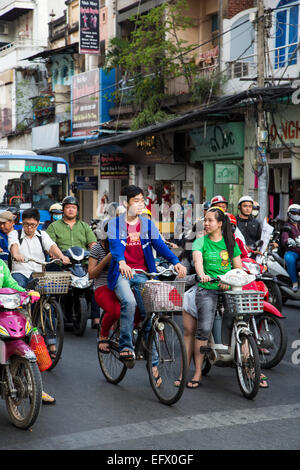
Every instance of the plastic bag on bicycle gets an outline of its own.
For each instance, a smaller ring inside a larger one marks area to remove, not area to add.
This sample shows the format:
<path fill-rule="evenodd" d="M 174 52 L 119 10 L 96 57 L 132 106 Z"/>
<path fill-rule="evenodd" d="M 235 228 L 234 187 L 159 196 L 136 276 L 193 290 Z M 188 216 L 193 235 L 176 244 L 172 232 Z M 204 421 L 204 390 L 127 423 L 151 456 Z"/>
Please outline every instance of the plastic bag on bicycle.
<path fill-rule="evenodd" d="M 171 311 L 181 309 L 183 304 L 183 297 L 172 283 L 153 281 L 145 284 L 142 294 L 145 307 L 146 310 L 155 312 L 160 311 Z"/>

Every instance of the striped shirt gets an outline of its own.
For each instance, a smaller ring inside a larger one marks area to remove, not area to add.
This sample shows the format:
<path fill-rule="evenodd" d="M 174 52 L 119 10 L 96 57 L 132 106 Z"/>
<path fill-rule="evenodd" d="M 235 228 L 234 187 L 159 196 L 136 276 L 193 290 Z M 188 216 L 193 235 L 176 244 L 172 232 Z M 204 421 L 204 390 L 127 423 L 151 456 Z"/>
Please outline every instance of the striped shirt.
<path fill-rule="evenodd" d="M 95 259 L 99 262 L 101 262 L 104 258 L 104 257 L 110 252 L 105 250 L 100 242 L 99 242 L 91 248 L 90 252 L 90 256 Z M 105 285 L 107 285 L 107 279 L 109 264 L 108 264 L 104 270 L 100 272 L 100 273 L 98 277 L 94 279 L 94 287 L 95 291 L 98 287 Z"/>

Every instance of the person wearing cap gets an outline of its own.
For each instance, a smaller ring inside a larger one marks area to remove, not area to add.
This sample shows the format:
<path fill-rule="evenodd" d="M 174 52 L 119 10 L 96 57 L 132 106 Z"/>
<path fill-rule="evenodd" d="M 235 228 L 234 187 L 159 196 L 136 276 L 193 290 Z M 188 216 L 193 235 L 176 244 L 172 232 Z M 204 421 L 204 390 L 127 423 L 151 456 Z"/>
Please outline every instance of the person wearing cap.
<path fill-rule="evenodd" d="M 9 233 L 13 231 L 14 227 L 15 217 L 10 211 L 5 211 L 1 213 L 0 214 L 0 259 L 1 259 L 7 263 L 9 255 L 7 254 L 1 254 L 4 253 L 8 253 L 8 237 Z"/>
<path fill-rule="evenodd" d="M 217 195 L 213 197 L 210 202 L 210 207 L 219 207 L 222 209 L 226 212 L 228 208 L 228 202 L 224 196 L 221 195 Z M 207 207 L 206 211 L 208 209 Z"/>
<path fill-rule="evenodd" d="M 260 224 L 256 218 L 252 214 L 254 203 L 253 198 L 248 195 L 241 197 L 238 203 L 239 214 L 236 219 L 237 219 L 237 226 L 243 235 L 245 239 L 247 249 L 255 254 L 259 254 L 261 253 L 257 250 L 252 251 L 255 246 L 257 241 L 261 240 L 262 229 Z"/>
<path fill-rule="evenodd" d="M 45 221 L 43 225 L 43 230 L 46 230 L 51 223 L 53 222 L 61 219 L 63 214 L 62 205 L 58 203 L 54 203 L 56 204 L 52 204 L 52 205 L 49 209 L 50 216 L 50 220 Z"/>

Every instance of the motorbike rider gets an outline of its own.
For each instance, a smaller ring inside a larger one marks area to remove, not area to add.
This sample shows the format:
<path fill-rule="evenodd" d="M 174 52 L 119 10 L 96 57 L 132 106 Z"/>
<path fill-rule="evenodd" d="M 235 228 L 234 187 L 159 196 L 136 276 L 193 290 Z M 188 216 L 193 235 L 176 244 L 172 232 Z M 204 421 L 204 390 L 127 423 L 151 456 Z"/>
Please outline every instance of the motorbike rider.
<path fill-rule="evenodd" d="M 260 208 L 260 204 L 256 201 L 254 201 L 253 206 L 252 214 L 254 218 L 255 217 L 256 218 L 259 214 Z"/>
<path fill-rule="evenodd" d="M 97 242 L 96 236 L 88 224 L 78 219 L 79 203 L 77 199 L 73 196 L 66 196 L 62 202 L 63 217 L 61 219 L 51 223 L 47 229 L 47 233 L 58 246 L 63 251 L 67 250 L 72 247 L 77 246 L 89 251 Z M 93 295 L 91 302 L 91 310 L 92 328 L 97 328 L 100 318 L 100 311 L 98 305 L 97 305 Z"/>
<path fill-rule="evenodd" d="M 217 275 L 224 274 L 233 268 L 242 268 L 242 265 L 240 256 L 241 252 L 234 238 L 229 219 L 223 209 L 216 207 L 211 207 L 206 214 L 204 224 L 206 235 L 195 240 L 193 244 L 193 257 L 196 271 L 200 279 L 200 283 L 196 292 L 197 319 L 196 338 L 194 344 L 194 353 L 195 369 L 192 380 L 187 383 L 188 388 L 198 388 L 201 383 L 202 375 L 202 368 L 204 356 L 200 351 L 200 346 L 206 346 L 212 329 L 216 310 L 219 292 L 226 286 L 215 283 L 209 283 L 211 277 L 215 278 Z M 190 349 L 189 354 L 191 358 L 192 351 Z M 229 320 L 225 321 L 226 325 Z"/>
<path fill-rule="evenodd" d="M 9 211 L 3 211 L 0 215 L 0 253 L 4 252 L 8 252 L 8 234 L 13 231 L 14 228 L 15 218 L 14 214 Z M 7 254 L 3 254 L 2 256 L 1 254 L 1 259 L 6 262 L 8 262 L 9 255 Z"/>
<path fill-rule="evenodd" d="M 243 236 L 237 227 L 237 222 L 236 218 L 233 214 L 227 213 L 227 215 L 229 218 L 234 236 L 237 243 L 241 251 L 241 258 L 248 258 L 249 256 L 248 252 L 245 246 L 245 241 Z"/>
<path fill-rule="evenodd" d="M 210 207 L 219 207 L 225 211 L 226 212 L 227 212 L 228 206 L 228 202 L 224 196 L 220 195 L 217 195 L 213 197 L 210 202 Z"/>
<path fill-rule="evenodd" d="M 297 292 L 299 288 L 297 272 L 297 262 L 300 258 L 300 204 L 293 204 L 289 206 L 287 213 L 288 220 L 285 224 L 282 230 L 281 239 L 281 243 L 285 251 L 284 258 L 287 266 L 287 270 L 292 281 L 293 285 L 293 291 Z"/>
<path fill-rule="evenodd" d="M 237 218 L 237 226 L 243 235 L 245 239 L 246 245 L 247 250 L 255 254 L 260 254 L 260 251 L 256 249 L 253 249 L 258 241 L 261 240 L 262 229 L 260 224 L 256 218 L 252 214 L 254 203 L 254 201 L 252 197 L 248 195 L 241 197 L 238 203 L 238 208 L 240 212 Z"/>
<path fill-rule="evenodd" d="M 62 205 L 59 203 L 54 203 L 56 204 L 52 204 L 49 209 L 50 216 L 50 220 L 45 221 L 43 225 L 43 230 L 46 230 L 51 223 L 53 222 L 61 219 L 63 214 Z"/>

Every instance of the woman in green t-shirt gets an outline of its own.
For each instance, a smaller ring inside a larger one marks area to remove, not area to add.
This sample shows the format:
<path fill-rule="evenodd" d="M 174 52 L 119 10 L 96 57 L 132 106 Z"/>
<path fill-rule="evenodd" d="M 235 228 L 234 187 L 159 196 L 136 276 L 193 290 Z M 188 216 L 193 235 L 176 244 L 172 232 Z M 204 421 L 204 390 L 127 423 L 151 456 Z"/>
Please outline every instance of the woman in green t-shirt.
<path fill-rule="evenodd" d="M 212 330 L 218 298 L 220 290 L 228 288 L 224 284 L 218 283 L 209 283 L 210 279 L 218 276 L 224 274 L 234 268 L 242 268 L 242 265 L 240 256 L 241 252 L 235 240 L 229 219 L 227 215 L 221 208 L 213 207 L 208 210 L 205 216 L 204 223 L 204 228 L 206 235 L 194 241 L 192 249 L 195 268 L 200 280 L 198 288 L 196 292 L 196 303 L 198 315 L 194 346 L 194 351 L 195 371 L 192 380 L 187 383 L 187 388 L 198 388 L 201 382 L 204 355 L 200 353 L 200 346 L 206 346 Z"/>

